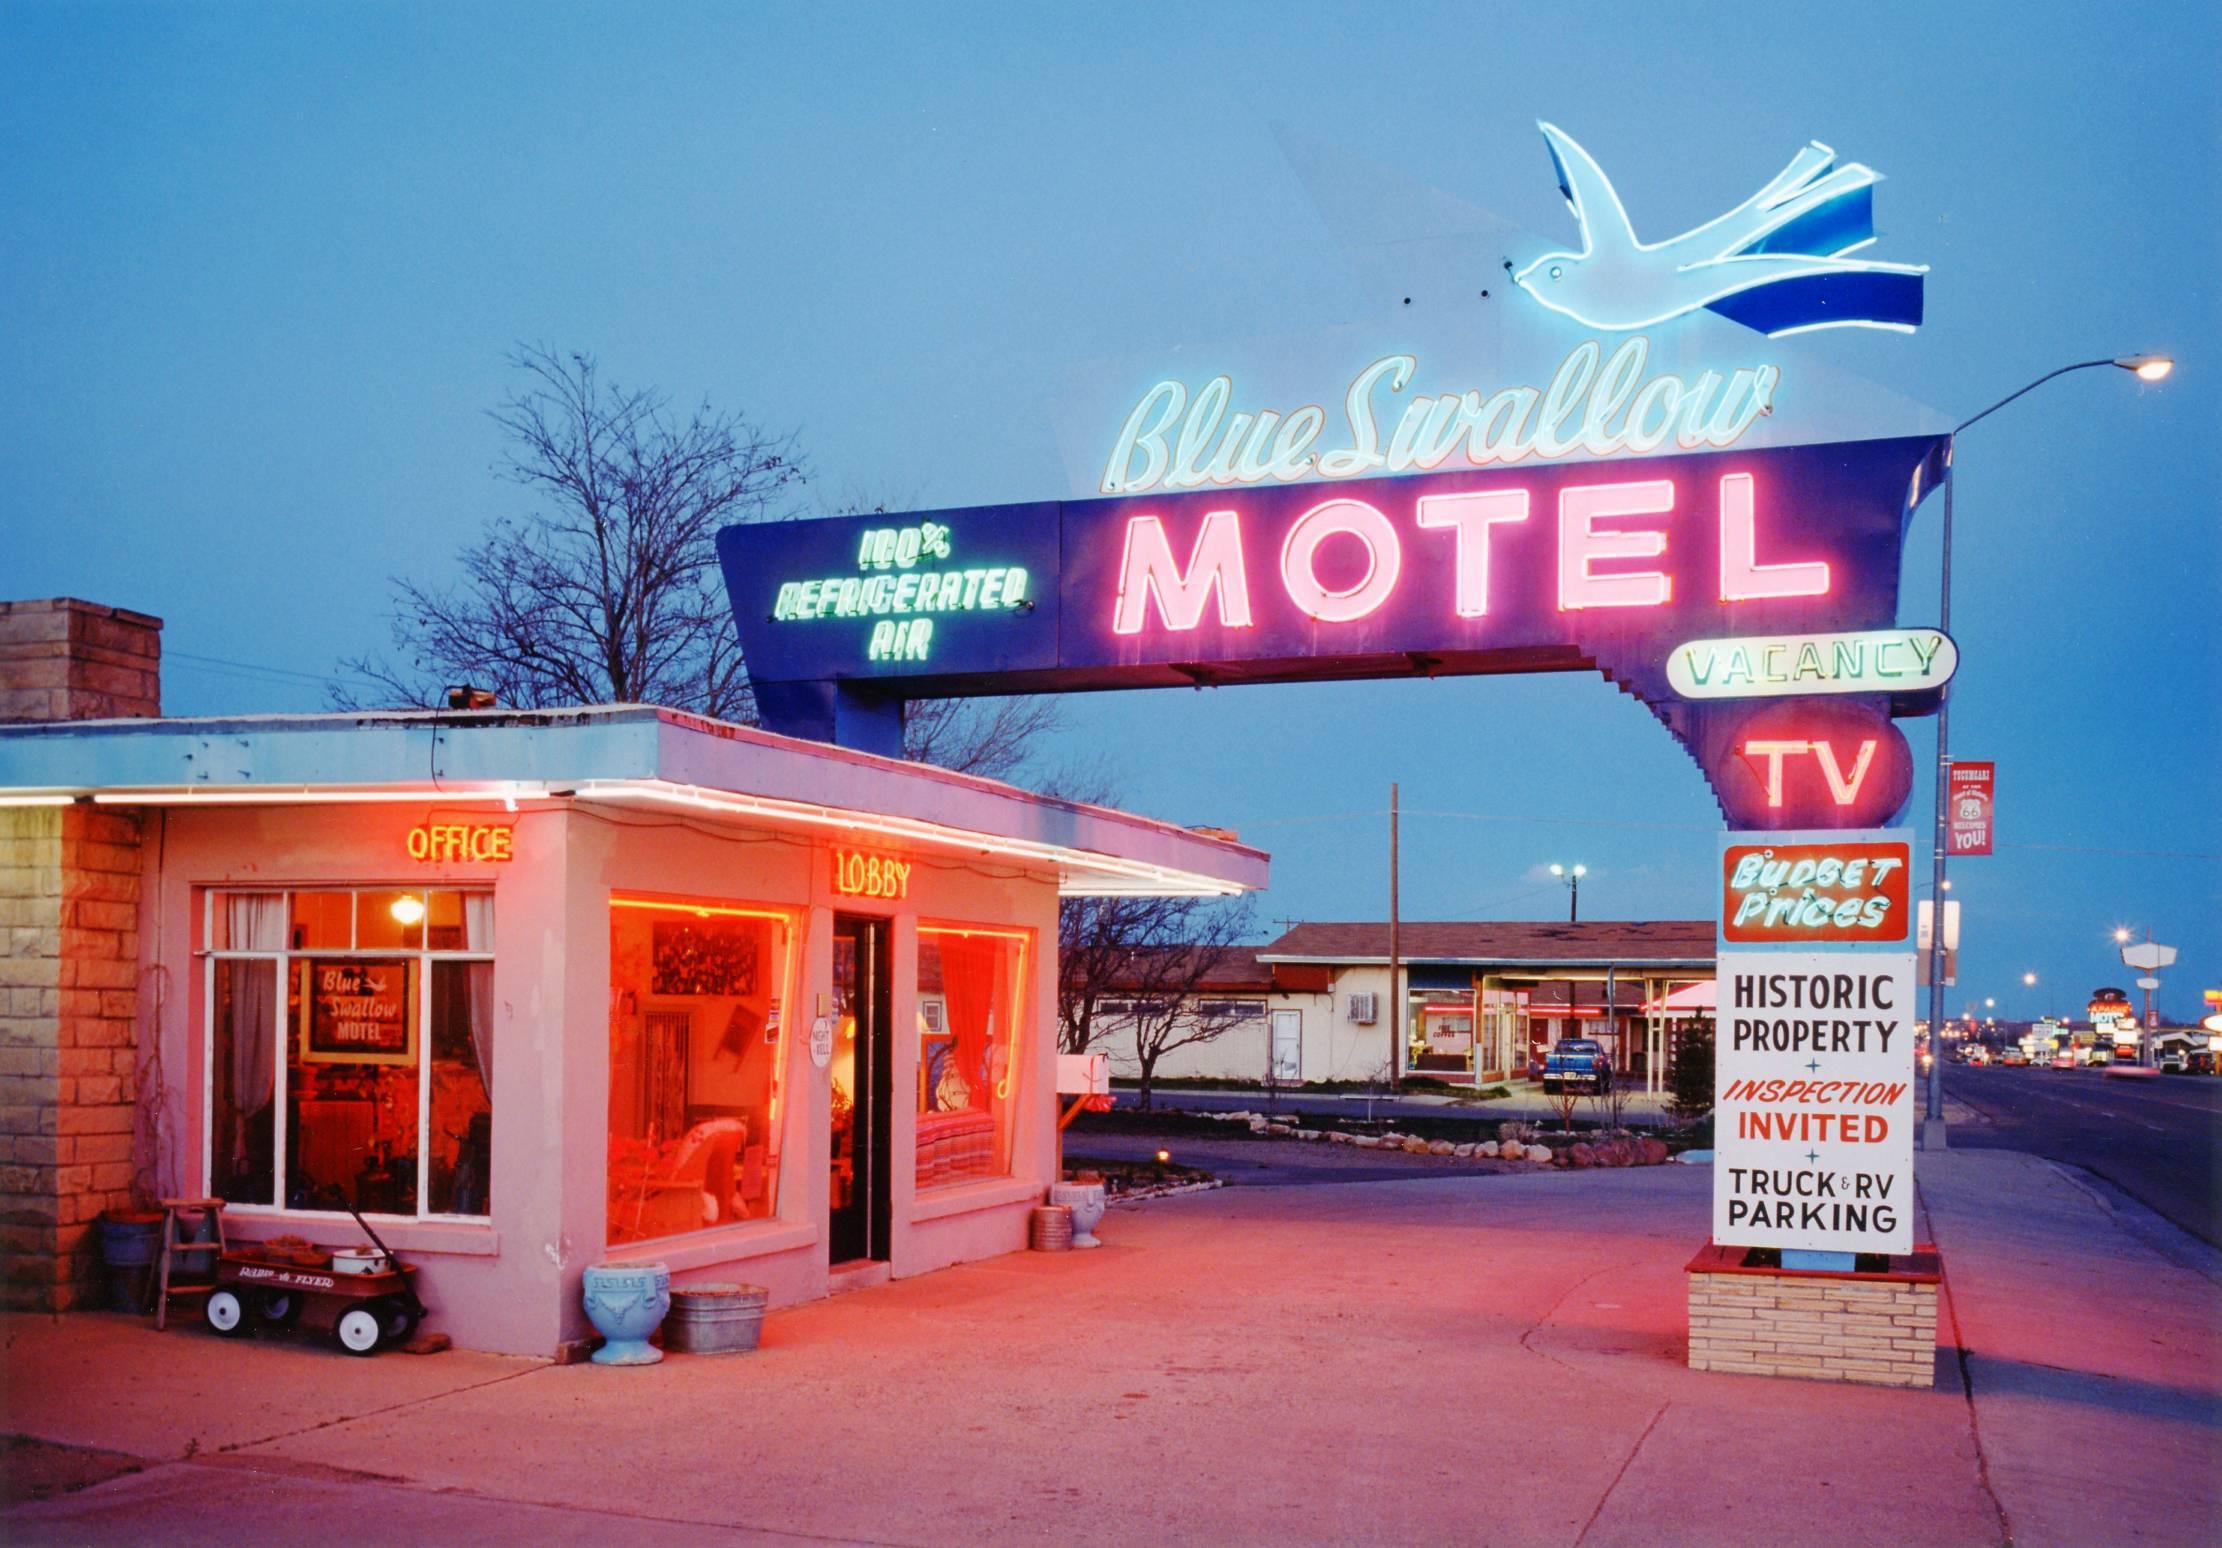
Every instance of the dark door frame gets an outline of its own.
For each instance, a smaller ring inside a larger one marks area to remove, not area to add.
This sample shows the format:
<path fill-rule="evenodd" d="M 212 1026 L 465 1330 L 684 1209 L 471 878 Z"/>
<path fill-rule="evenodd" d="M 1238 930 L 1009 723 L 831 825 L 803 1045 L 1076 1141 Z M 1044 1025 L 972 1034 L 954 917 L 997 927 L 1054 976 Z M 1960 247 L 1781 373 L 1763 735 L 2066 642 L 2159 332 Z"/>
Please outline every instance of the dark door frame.
<path fill-rule="evenodd" d="M 857 939 L 856 1084 L 852 1158 L 855 1198 L 862 1210 L 861 1229 L 829 1221 L 829 1261 L 886 1261 L 890 1254 L 892 1220 L 891 1177 L 893 1027 L 891 979 L 893 920 L 882 915 L 836 914 L 834 924 L 836 937 L 848 935 Z"/>

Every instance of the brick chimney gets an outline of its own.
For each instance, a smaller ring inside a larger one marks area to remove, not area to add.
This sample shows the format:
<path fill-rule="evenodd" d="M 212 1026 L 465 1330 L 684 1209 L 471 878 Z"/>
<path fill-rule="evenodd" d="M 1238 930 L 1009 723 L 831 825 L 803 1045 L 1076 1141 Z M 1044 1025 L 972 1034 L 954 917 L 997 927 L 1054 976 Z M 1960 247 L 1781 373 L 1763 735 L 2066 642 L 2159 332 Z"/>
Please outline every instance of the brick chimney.
<path fill-rule="evenodd" d="M 67 597 L 28 601 L 0 602 L 0 722 L 160 717 L 160 618 Z"/>
<path fill-rule="evenodd" d="M 77 804 L 0 808 L 0 925 L 9 950 L 0 959 L 0 1306 L 55 1311 L 99 1302 L 99 1260 L 95 1223 L 103 1211 L 148 1202 L 154 1175 L 138 1120 L 143 852 L 137 812 Z M 159 716 L 159 618 L 67 598 L 0 603 L 0 723 Z"/>

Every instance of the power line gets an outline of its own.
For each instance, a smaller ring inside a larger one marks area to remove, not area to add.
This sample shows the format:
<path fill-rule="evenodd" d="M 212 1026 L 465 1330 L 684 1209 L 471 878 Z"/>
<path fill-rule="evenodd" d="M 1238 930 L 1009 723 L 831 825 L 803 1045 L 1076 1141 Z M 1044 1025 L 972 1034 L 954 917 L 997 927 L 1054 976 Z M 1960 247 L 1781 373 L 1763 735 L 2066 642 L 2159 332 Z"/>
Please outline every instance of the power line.
<path fill-rule="evenodd" d="M 316 674 L 171 649 L 164 652 L 164 659 L 187 664 L 191 669 L 261 681 L 287 681 L 331 687 L 353 684 L 368 687 L 378 686 L 367 679 L 351 675 L 335 676 Z"/>

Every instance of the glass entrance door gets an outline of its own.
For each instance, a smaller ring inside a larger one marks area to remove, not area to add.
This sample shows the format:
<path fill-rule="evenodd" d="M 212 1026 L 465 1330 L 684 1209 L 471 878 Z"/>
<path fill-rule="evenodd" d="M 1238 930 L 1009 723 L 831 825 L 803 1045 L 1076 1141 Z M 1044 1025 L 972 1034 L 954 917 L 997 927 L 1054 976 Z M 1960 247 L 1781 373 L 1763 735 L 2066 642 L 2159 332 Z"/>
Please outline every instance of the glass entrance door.
<path fill-rule="evenodd" d="M 889 924 L 882 918 L 836 915 L 834 934 L 835 1041 L 831 1064 L 829 1261 L 885 1260 L 890 1228 L 889 1175 L 889 1135 L 891 1102 Z"/>

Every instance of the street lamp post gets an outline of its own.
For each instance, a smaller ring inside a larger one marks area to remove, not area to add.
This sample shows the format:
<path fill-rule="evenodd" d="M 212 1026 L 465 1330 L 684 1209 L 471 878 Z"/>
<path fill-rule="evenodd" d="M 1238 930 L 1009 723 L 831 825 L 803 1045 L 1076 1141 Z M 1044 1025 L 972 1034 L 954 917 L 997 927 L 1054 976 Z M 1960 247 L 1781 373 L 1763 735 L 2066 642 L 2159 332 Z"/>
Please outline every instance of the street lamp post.
<path fill-rule="evenodd" d="M 2062 366 L 2037 378 L 1954 427 L 1946 446 L 1941 533 L 1939 631 L 1950 633 L 1952 533 L 1957 436 L 1991 414 L 2059 376 L 2086 369 L 2112 367 L 2128 370 L 2146 382 L 2158 382 L 2172 371 L 2173 359 L 2164 355 L 2137 355 L 2084 361 Z M 1947 889 L 1945 844 L 1949 779 L 1948 720 L 1950 684 L 1940 689 L 1937 723 L 1934 823 L 1932 837 L 1932 895 L 1934 914 L 1928 968 L 1929 1021 L 1933 1029 L 1943 1025 L 1944 900 Z M 1923 1147 L 1942 1149 L 1946 1145 L 1942 1092 L 1942 1062 L 1933 1058 L 1926 1087 L 1926 1117 L 1921 1136 Z"/>
<path fill-rule="evenodd" d="M 1570 889 L 1570 906 L 1569 919 L 1570 923 L 1578 922 L 1578 891 L 1580 878 L 1586 874 L 1586 866 L 1578 863 L 1569 868 L 1557 863 L 1549 865 L 1550 873 L 1555 877 L 1566 881 Z"/>

